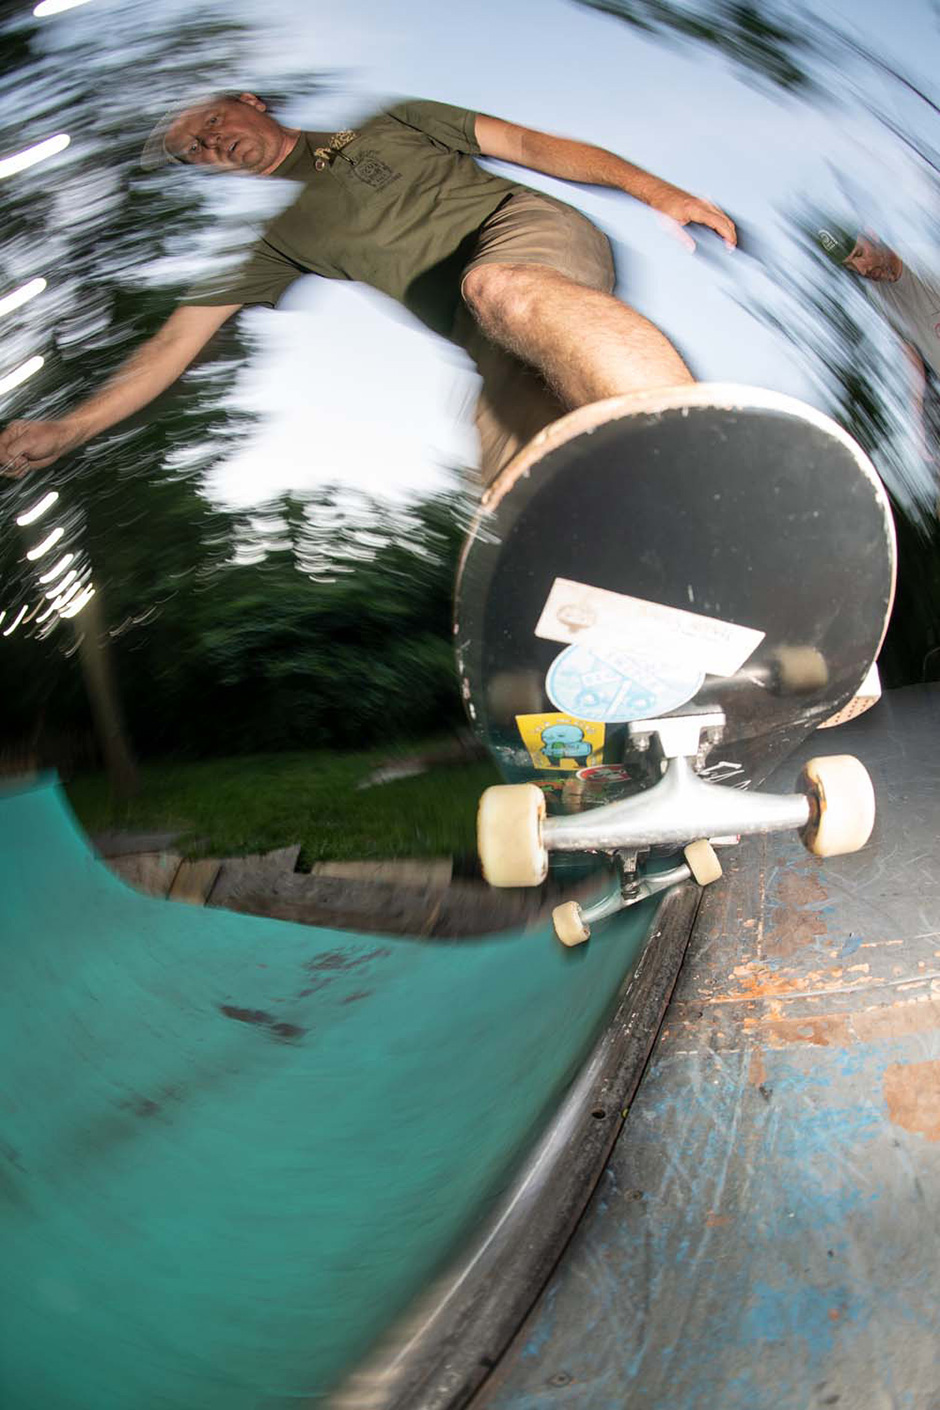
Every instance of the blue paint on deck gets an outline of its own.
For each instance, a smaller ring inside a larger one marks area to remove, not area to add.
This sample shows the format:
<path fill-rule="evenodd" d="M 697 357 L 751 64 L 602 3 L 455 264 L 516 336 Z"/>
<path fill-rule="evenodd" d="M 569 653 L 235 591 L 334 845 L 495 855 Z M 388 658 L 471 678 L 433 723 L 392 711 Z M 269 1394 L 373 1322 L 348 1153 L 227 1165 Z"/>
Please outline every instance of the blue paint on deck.
<path fill-rule="evenodd" d="M 940 829 L 940 684 L 889 693 L 878 708 L 839 730 L 837 752 L 857 753 L 872 773 L 880 813 L 874 840 L 862 853 L 819 865 L 788 837 L 745 845 L 730 857 L 725 879 L 707 893 L 664 1032 L 608 1165 L 601 1203 L 593 1205 L 551 1284 L 551 1336 L 525 1365 L 509 1356 L 473 1410 L 903 1410 L 939 1410 L 940 1153 L 930 1072 L 940 1070 L 940 1007 L 934 982 L 940 927 L 940 872 L 923 864 Z M 787 980 L 767 995 L 727 1002 L 744 960 Z M 530 1340 L 544 1327 L 540 1303 L 525 1329 Z M 571 1384 L 555 1389 L 551 1377 L 563 1369 Z M 851 973 L 864 943 L 867 969 Z M 891 1108 L 885 1096 L 888 1069 L 895 1085 Z M 779 784 L 785 788 L 799 763 L 792 760 Z M 902 1085 L 907 1067 L 922 1084 Z"/>

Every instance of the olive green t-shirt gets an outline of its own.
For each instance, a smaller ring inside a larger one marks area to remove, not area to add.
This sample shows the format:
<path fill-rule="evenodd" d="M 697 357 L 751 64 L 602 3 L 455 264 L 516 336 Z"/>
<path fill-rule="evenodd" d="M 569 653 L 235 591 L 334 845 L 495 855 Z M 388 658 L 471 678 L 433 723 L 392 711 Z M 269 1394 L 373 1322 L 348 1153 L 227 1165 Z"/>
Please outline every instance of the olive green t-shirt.
<path fill-rule="evenodd" d="M 475 113 L 443 103 L 410 100 L 371 118 L 318 169 L 317 149 L 328 148 L 333 134 L 303 132 L 292 151 L 270 175 L 299 183 L 303 189 L 291 205 L 273 220 L 240 267 L 188 290 L 184 304 L 257 304 L 273 306 L 293 281 L 307 273 L 363 282 L 401 302 L 437 332 L 449 333 L 459 294 L 459 274 L 468 260 L 478 228 L 510 195 L 525 188 L 484 170 L 472 157 L 481 151 L 475 137 Z"/>

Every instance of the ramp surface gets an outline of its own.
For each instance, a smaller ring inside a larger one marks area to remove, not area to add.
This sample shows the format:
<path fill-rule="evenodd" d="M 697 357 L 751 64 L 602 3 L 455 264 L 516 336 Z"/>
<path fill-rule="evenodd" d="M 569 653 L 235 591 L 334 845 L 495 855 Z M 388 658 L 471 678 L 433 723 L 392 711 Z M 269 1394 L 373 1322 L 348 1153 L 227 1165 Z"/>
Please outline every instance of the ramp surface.
<path fill-rule="evenodd" d="M 593 1044 L 645 943 L 656 908 L 640 906 L 606 929 L 603 943 L 565 952 L 546 929 L 446 944 L 324 930 L 142 897 L 112 875 L 93 854 L 54 783 L 0 797 L 0 975 L 7 1013 L 0 1040 L 3 1081 L 0 1161 L 0 1237 L 4 1251 L 0 1316 L 0 1385 L 4 1410 L 251 1409 L 315 1404 L 449 1258 L 506 1187 Z"/>
<path fill-rule="evenodd" d="M 512 1348 L 473 1403 L 474 1410 L 906 1410 L 936 1410 L 938 1398 L 940 1170 L 940 878 L 935 857 L 940 820 L 940 685 L 891 691 L 873 711 L 805 747 L 802 753 L 855 752 L 872 773 L 880 810 L 875 835 L 863 852 L 822 863 L 785 835 L 751 840 L 726 857 L 726 877 L 707 889 L 656 1051 L 590 1206 L 564 1258 Z M 776 779 L 782 787 L 797 773 L 793 760 Z"/>

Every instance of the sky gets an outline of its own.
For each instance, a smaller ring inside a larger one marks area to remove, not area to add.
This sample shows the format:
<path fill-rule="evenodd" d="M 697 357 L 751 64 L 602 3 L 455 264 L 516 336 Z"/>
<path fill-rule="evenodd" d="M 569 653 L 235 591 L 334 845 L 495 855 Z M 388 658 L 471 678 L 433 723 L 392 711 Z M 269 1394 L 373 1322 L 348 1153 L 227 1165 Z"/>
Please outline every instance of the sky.
<path fill-rule="evenodd" d="M 230 0 L 223 12 L 256 28 L 257 88 L 286 75 L 333 71 L 336 85 L 325 96 L 282 112 L 286 121 L 309 127 L 346 127 L 387 101 L 407 94 L 447 101 L 608 148 L 723 207 L 759 238 L 762 251 L 780 251 L 780 269 L 768 271 L 703 230 L 691 255 L 650 210 L 620 193 L 559 182 L 533 172 L 505 167 L 506 173 L 574 204 L 604 229 L 613 242 L 620 278 L 618 292 L 672 336 L 698 378 L 764 385 L 826 407 L 815 369 L 747 309 L 786 287 L 788 215 L 802 198 L 840 195 L 833 173 L 852 189 L 876 194 L 884 217 L 886 183 L 895 209 L 920 210 L 926 194 L 917 168 L 846 84 L 826 110 L 748 85 L 728 63 L 699 47 L 675 48 L 571 0 L 482 0 L 461 9 L 424 0 L 265 0 Z M 463 353 L 422 329 L 391 302 L 358 286 L 310 277 L 295 285 L 279 309 L 244 312 L 255 347 L 237 382 L 236 401 L 259 414 L 259 423 L 213 473 L 209 491 L 223 503 L 247 507 L 282 492 L 339 480 L 398 500 L 444 485 L 447 467 L 475 460 L 472 409 L 478 381 Z M 849 5 L 814 5 L 813 13 L 845 26 L 919 78 L 920 57 L 936 49 L 936 23 L 925 0 L 890 6 L 863 0 Z M 212 178 L 228 183 L 219 201 L 243 200 L 246 211 L 286 200 L 285 184 L 251 182 L 254 192 L 232 190 L 238 178 Z M 133 0 L 95 0 L 48 22 L 62 27 L 55 37 L 67 50 L 70 25 L 100 23 L 109 7 Z M 892 91 L 889 112 L 902 125 L 921 122 L 923 107 Z M 925 242 L 906 220 L 907 237 Z"/>

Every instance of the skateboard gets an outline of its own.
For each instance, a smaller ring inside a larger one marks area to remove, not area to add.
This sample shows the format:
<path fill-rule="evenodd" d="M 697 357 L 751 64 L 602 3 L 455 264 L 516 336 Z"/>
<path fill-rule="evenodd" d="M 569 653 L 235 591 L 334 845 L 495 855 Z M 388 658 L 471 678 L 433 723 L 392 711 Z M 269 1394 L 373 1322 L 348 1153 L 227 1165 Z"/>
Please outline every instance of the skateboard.
<path fill-rule="evenodd" d="M 715 847 L 749 834 L 796 828 L 808 848 L 820 857 L 858 850 L 869 840 L 874 821 L 874 792 L 864 766 L 847 754 L 809 761 L 791 795 L 761 791 L 760 783 L 819 726 L 850 713 L 880 649 L 893 603 L 896 551 L 889 501 L 872 464 L 848 434 L 823 414 L 787 396 L 742 386 L 700 384 L 664 393 L 617 398 L 578 409 L 540 433 L 487 489 L 466 540 L 458 572 L 454 628 L 460 684 L 469 719 L 508 781 L 483 793 L 478 816 L 478 845 L 485 878 L 494 886 L 538 886 L 547 876 L 550 855 L 599 854 L 613 861 L 617 884 L 592 908 L 569 902 L 555 910 L 555 932 L 568 945 L 582 942 L 602 917 L 689 876 L 705 885 L 722 874 Z M 682 857 L 665 871 L 648 866 L 670 852 Z"/>

